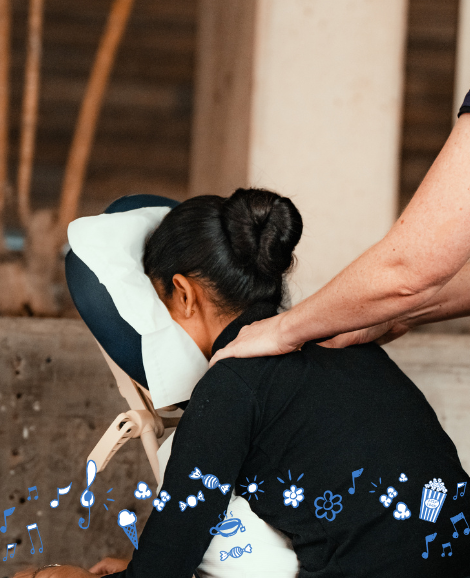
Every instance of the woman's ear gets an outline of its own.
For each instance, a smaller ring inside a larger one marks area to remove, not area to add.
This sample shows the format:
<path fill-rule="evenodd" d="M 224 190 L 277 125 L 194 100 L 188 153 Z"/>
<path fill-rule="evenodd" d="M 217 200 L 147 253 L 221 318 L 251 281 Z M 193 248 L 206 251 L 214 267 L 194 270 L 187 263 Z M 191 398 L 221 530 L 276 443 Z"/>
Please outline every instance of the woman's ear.
<path fill-rule="evenodd" d="M 174 303 L 177 310 L 180 315 L 188 319 L 194 314 L 196 306 L 197 297 L 193 286 L 187 278 L 180 274 L 175 274 L 172 279 L 175 288 Z"/>

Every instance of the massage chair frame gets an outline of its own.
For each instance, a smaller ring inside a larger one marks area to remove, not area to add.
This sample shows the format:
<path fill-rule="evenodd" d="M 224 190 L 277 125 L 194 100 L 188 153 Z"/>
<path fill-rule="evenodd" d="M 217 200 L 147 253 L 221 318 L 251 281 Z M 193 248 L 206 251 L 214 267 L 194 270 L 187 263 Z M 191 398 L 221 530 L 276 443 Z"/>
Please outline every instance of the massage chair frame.
<path fill-rule="evenodd" d="M 130 439 L 140 437 L 148 458 L 158 486 L 160 482 L 159 464 L 157 455 L 158 443 L 157 439 L 163 436 L 165 429 L 177 426 L 181 417 L 161 417 L 154 408 L 149 391 L 130 378 L 109 356 L 97 341 L 100 349 L 114 376 L 120 392 L 127 401 L 131 409 L 118 415 L 89 455 L 86 461 L 93 460 L 96 464 L 98 472 L 103 471 L 114 454 L 121 447 Z M 160 409 L 160 411 L 175 411 L 178 406 L 170 406 Z"/>
<path fill-rule="evenodd" d="M 163 436 L 166 428 L 177 427 L 180 417 L 163 417 L 158 414 L 153 405 L 149 391 L 130 378 L 109 356 L 99 343 L 97 343 L 116 381 L 120 393 L 127 401 L 131 410 L 119 414 L 113 421 L 89 455 L 86 461 L 93 460 L 96 464 L 98 473 L 103 471 L 114 454 L 131 438 L 140 438 L 149 461 L 158 486 L 160 484 L 160 477 L 157 451 L 159 447 L 157 439 Z M 160 411 L 174 411 L 178 406 L 162 407 Z"/>

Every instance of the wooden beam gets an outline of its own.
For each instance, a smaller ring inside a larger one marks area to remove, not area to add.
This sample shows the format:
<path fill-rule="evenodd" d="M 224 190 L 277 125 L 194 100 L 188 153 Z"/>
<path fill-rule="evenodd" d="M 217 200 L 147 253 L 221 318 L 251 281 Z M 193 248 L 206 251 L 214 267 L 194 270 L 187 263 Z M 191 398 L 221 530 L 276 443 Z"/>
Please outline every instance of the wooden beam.
<path fill-rule="evenodd" d="M 129 17 L 134 0 L 115 0 L 110 13 L 106 27 L 101 40 L 80 111 L 66 167 L 59 209 L 59 236 L 65 237 L 66 229 L 68 225 L 76 216 L 81 191 L 90 154 L 98 118 L 109 77 L 119 44 Z"/>
<path fill-rule="evenodd" d="M 8 186 L 8 111 L 9 81 L 10 45 L 10 27 L 11 23 L 10 4 L 10 0 L 0 0 L 0 254 L 6 250 L 3 231 L 3 214 Z"/>
<path fill-rule="evenodd" d="M 27 228 L 30 218 L 30 193 L 33 164 L 38 109 L 40 76 L 40 68 L 42 45 L 42 29 L 44 0 L 30 0 L 29 9 L 27 58 L 25 72 L 25 78 L 21 127 L 20 158 L 18 170 L 17 187 L 19 216 L 23 227 Z"/>
<path fill-rule="evenodd" d="M 257 0 L 233 0 L 227 3 L 216 0 L 201 0 L 199 7 L 198 47 L 197 54 L 194 121 L 193 123 L 189 196 L 207 194 L 230 195 L 236 187 L 248 185 L 251 117 L 256 16 Z"/>

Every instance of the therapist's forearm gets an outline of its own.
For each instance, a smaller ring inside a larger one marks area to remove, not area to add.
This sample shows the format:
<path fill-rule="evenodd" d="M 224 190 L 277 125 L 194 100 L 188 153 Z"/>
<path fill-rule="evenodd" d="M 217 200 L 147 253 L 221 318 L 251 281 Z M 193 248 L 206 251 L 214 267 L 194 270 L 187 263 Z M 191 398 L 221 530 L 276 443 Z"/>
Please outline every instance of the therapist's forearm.
<path fill-rule="evenodd" d="M 420 307 L 428 301 L 458 273 L 470 257 L 470 114 L 465 114 L 457 122 L 448 140 L 407 208 L 383 240 L 362 255 L 322 289 L 299 304 L 281 317 L 280 327 L 284 343 L 299 344 L 308 340 L 339 334 L 375 325 L 394 319 Z"/>
<path fill-rule="evenodd" d="M 299 344 L 311 340 L 340 334 L 376 325 L 402 316 L 424 305 L 442 286 L 437 284 L 417 291 L 400 279 L 401 272 L 393 270 L 393 267 L 385 268 L 375 264 L 375 249 L 365 254 L 319 291 L 294 307 L 282 316 L 280 327 L 285 343 Z"/>

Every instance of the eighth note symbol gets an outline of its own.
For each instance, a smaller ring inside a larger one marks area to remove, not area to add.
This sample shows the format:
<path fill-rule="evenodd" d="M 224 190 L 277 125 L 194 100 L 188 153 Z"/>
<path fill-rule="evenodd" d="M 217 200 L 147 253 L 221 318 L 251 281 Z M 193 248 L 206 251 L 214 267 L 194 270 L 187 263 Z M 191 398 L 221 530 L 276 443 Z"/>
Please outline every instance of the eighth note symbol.
<path fill-rule="evenodd" d="M 433 541 L 434 541 L 435 537 L 436 539 L 437 533 L 436 533 L 426 536 L 425 541 L 426 539 L 426 552 L 424 552 L 423 551 L 422 556 L 424 559 L 428 559 L 429 555 L 429 548 L 428 544 Z"/>
<path fill-rule="evenodd" d="M 352 477 L 353 487 L 349 488 L 348 491 L 351 495 L 355 493 L 355 479 L 361 476 L 364 470 L 363 468 L 360 469 L 353 472 L 352 473 Z"/>
<path fill-rule="evenodd" d="M 17 543 L 10 543 L 12 544 L 8 544 L 7 547 L 6 555 L 3 559 L 3 561 L 6 561 L 8 557 L 8 553 L 13 547 L 13 552 L 10 553 L 10 558 L 13 558 L 15 554 Z"/>
<path fill-rule="evenodd" d="M 443 550 L 443 554 L 442 552 L 441 556 L 444 557 L 446 556 L 445 548 L 449 547 L 450 548 L 450 552 L 447 553 L 447 557 L 448 556 L 452 556 L 452 547 L 450 543 L 442 544 Z"/>
<path fill-rule="evenodd" d="M 6 518 L 12 515 L 15 510 L 15 507 L 13 507 L 8 509 L 3 512 L 4 518 L 4 525 L 0 527 L 0 532 L 5 533 L 6 533 L 7 529 L 7 523 Z"/>
<path fill-rule="evenodd" d="M 36 492 L 36 496 L 35 494 L 34 498 L 36 501 L 38 498 L 38 494 L 37 487 L 35 486 L 31 487 L 28 487 L 29 494 L 27 498 L 28 501 L 31 501 L 32 497 L 30 493 L 35 491 Z"/>
<path fill-rule="evenodd" d="M 31 554 L 35 554 L 35 549 L 31 535 L 30 531 L 35 529 L 37 530 L 41 545 L 38 552 L 42 553 L 43 551 L 43 545 L 42 541 L 38 527 L 36 523 L 33 524 L 29 525 L 27 525 L 27 528 L 32 547 L 31 552 L 30 550 Z"/>
<path fill-rule="evenodd" d="M 70 485 L 65 488 L 57 488 L 57 499 L 55 499 L 50 502 L 50 506 L 53 508 L 57 508 L 59 505 L 59 496 L 62 495 L 66 495 L 70 491 L 72 484 L 72 482 Z"/>
<path fill-rule="evenodd" d="M 467 484 L 467 482 L 463 482 L 465 483 L 458 483 L 457 486 L 457 490 L 456 494 L 453 498 L 455 501 L 458 497 L 459 491 L 459 489 L 463 487 L 464 488 L 463 492 L 460 493 L 460 496 L 463 497 L 465 493 Z"/>
<path fill-rule="evenodd" d="M 85 518 L 80 518 L 78 523 L 81 529 L 86 529 L 90 526 L 90 518 L 91 517 L 90 510 L 95 501 L 95 497 L 91 490 L 88 490 L 94 481 L 97 473 L 97 468 L 96 464 L 93 460 L 89 460 L 86 467 L 87 485 L 87 489 L 81 494 L 80 501 L 83 507 L 88 507 L 89 513 L 88 525 L 85 527 Z"/>
<path fill-rule="evenodd" d="M 459 536 L 459 534 L 454 524 L 462 519 L 465 523 L 467 527 L 463 530 L 464 535 L 468 535 L 470 532 L 470 528 L 462 511 L 461 513 L 455 516 L 450 518 L 450 520 L 454 527 L 455 533 L 454 531 L 453 536 L 456 540 Z"/>

